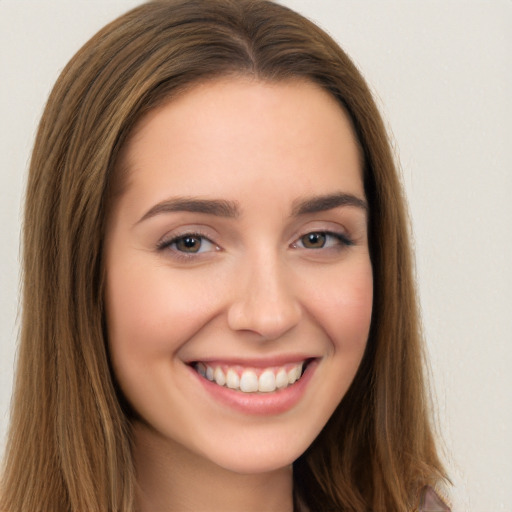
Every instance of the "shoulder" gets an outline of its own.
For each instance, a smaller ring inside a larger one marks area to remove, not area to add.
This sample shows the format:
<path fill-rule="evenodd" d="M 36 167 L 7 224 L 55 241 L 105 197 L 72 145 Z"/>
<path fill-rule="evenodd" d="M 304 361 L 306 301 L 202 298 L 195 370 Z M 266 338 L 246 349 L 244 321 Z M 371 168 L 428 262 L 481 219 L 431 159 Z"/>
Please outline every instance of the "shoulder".
<path fill-rule="evenodd" d="M 430 486 L 425 486 L 421 491 L 419 507 L 416 512 L 452 512 L 450 507 L 445 500 L 440 497 L 438 493 Z"/>

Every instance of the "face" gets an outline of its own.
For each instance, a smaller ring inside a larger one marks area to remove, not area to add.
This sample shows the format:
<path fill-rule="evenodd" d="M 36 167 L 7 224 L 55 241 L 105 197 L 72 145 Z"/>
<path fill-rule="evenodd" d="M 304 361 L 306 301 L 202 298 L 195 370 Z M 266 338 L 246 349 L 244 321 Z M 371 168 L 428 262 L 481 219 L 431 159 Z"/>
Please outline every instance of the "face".
<path fill-rule="evenodd" d="M 286 466 L 302 454 L 320 432 L 351 384 L 365 350 L 371 317 L 373 284 L 367 237 L 367 213 L 360 158 L 350 121 L 334 99 L 314 84 L 300 82 L 268 83 L 239 79 L 226 79 L 199 85 L 151 113 L 140 122 L 124 150 L 123 163 L 128 169 L 126 188 L 113 207 L 106 236 L 106 295 L 109 342 L 114 372 L 124 394 L 139 417 L 139 426 L 165 450 L 180 449 L 224 468 L 241 473 L 265 472 Z"/>

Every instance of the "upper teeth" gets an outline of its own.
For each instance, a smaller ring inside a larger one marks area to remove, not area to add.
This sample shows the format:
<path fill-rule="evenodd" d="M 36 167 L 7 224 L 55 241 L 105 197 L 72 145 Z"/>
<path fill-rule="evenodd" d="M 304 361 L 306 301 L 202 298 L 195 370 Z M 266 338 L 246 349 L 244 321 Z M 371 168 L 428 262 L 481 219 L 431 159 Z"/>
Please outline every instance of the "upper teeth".
<path fill-rule="evenodd" d="M 283 389 L 297 381 L 301 377 L 304 361 L 291 366 L 266 368 L 262 370 L 250 369 L 241 369 L 238 367 L 228 367 L 214 366 L 200 362 L 195 364 L 195 368 L 202 376 L 219 385 L 247 393 L 256 392 L 272 392 L 278 389 Z"/>

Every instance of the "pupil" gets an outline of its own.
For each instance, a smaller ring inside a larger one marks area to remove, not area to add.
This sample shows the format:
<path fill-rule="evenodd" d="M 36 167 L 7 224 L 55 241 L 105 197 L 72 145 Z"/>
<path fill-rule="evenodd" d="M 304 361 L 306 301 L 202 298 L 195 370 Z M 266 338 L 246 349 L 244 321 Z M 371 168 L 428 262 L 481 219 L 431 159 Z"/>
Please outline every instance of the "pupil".
<path fill-rule="evenodd" d="M 188 252 L 196 252 L 199 250 L 200 246 L 200 242 L 198 238 L 196 237 L 185 237 L 178 241 L 177 245 L 178 249 Z"/>
<path fill-rule="evenodd" d="M 305 240 L 303 240 L 303 242 L 306 247 L 313 248 L 320 248 L 324 246 L 326 237 L 324 233 L 311 233 L 305 236 Z"/>

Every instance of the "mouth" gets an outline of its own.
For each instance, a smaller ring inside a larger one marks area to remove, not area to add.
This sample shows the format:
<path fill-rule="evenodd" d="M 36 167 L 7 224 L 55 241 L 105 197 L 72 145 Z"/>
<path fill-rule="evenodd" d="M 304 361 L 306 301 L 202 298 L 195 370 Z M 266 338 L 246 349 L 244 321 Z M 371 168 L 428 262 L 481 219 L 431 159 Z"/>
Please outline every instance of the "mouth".
<path fill-rule="evenodd" d="M 211 361 L 206 362 L 200 361 L 195 361 L 189 365 L 203 378 L 219 386 L 243 393 L 248 394 L 259 394 L 272 393 L 289 388 L 301 379 L 307 367 L 313 359 L 306 359 L 301 361 L 291 363 L 287 363 L 279 366 L 259 367 L 255 367 L 239 365 L 231 365 L 226 363 Z"/>

